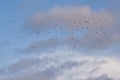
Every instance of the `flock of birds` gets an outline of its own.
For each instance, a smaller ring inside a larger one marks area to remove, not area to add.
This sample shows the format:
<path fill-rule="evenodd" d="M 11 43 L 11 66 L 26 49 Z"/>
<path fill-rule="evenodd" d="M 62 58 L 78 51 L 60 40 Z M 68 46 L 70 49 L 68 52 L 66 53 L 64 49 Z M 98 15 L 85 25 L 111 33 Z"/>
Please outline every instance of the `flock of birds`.
<path fill-rule="evenodd" d="M 95 44 L 99 43 L 97 44 L 102 44 L 102 42 L 105 43 L 103 42 L 105 38 L 106 40 L 107 38 L 107 34 L 109 33 L 106 33 L 110 30 L 108 30 L 109 25 L 106 24 L 102 25 L 101 24 L 105 23 L 107 20 L 108 19 L 99 20 L 95 18 L 93 18 L 90 20 L 85 20 L 81 21 L 75 18 L 72 20 L 72 24 L 75 26 L 73 26 L 73 30 L 68 30 L 68 28 L 64 27 L 60 26 L 62 25 L 56 24 L 54 26 L 50 27 L 46 27 L 46 33 L 43 33 L 38 30 L 39 31 L 37 31 L 33 34 L 31 35 L 37 36 L 34 38 L 38 40 L 42 38 L 41 37 L 42 35 L 45 39 L 45 36 L 47 40 L 45 41 L 48 41 L 47 37 L 48 37 L 50 41 L 50 44 L 52 45 L 51 43 L 54 43 L 55 41 L 59 43 L 59 44 L 63 46 L 67 44 L 68 46 L 71 45 L 75 48 L 79 47 L 79 44 L 83 43 L 80 41 L 85 41 L 87 45 L 87 42 L 92 41 L 97 43 Z M 17 39 L 23 36 L 21 35 L 19 35 L 15 38 Z M 54 48 L 57 48 L 58 46 L 57 44 L 56 46 L 53 44 Z M 111 21 L 114 21 L 114 19 L 111 19 Z M 100 24 L 101 26 L 97 26 Z M 48 44 L 47 47 L 49 44 L 48 42 Z M 47 36 L 46 35 L 47 33 Z"/>

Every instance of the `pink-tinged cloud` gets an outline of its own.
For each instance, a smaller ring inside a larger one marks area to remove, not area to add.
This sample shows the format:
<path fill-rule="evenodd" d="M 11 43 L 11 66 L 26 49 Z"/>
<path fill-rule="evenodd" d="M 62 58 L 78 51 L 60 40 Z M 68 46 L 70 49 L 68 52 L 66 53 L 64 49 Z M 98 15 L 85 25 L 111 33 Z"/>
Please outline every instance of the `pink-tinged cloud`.
<path fill-rule="evenodd" d="M 60 7 L 56 7 L 52 9 L 47 12 L 41 13 L 41 12 L 34 15 L 27 20 L 23 28 L 25 28 L 28 30 L 38 32 L 39 32 L 42 36 L 43 32 L 48 32 L 49 35 L 50 33 L 47 31 L 51 31 L 52 34 L 52 29 L 53 30 L 58 30 L 55 28 L 59 28 L 59 32 L 60 30 L 62 34 L 68 33 L 67 35 L 63 36 L 62 41 L 61 38 L 57 38 L 57 44 L 54 40 L 55 43 L 56 44 L 54 44 L 48 40 L 44 41 L 46 42 L 41 42 L 43 44 L 39 44 L 40 42 L 36 42 L 37 45 L 34 45 L 34 49 L 37 50 L 39 47 L 39 50 L 43 48 L 43 49 L 47 48 L 56 47 L 59 45 L 64 44 L 64 46 L 71 47 L 71 48 L 76 47 L 78 48 L 76 49 L 89 50 L 106 49 L 117 44 L 119 44 L 120 39 L 119 34 L 119 30 L 118 32 L 119 27 L 117 22 L 117 18 L 112 14 L 109 11 L 105 10 L 97 11 L 97 12 L 92 10 L 89 6 L 85 6 L 81 7 L 79 6 L 77 6 L 73 7 L 63 7 L 65 8 Z M 27 49 L 33 50 L 33 49 L 30 43 L 26 49 L 29 50 Z M 77 36 L 73 34 L 77 32 L 81 32 L 79 33 L 84 35 L 81 35 L 77 34 Z M 57 35 L 56 33 L 53 32 L 57 37 L 61 36 L 63 35 L 59 34 Z M 53 39 L 56 37 L 54 36 L 50 38 L 54 38 Z M 33 43 L 35 43 L 34 40 Z"/>

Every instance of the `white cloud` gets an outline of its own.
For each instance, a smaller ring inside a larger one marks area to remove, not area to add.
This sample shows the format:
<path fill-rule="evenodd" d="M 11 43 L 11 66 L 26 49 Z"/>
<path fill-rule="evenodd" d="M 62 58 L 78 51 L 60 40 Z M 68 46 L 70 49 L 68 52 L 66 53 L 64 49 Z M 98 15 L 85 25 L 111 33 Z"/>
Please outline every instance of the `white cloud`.
<path fill-rule="evenodd" d="M 2 79 L 5 80 L 24 80 L 37 80 L 41 79 L 48 80 L 92 80 L 96 79 L 97 80 L 103 79 L 114 80 L 119 80 L 120 78 L 119 73 L 120 75 L 120 63 L 118 59 L 110 57 L 103 57 L 91 56 L 81 55 L 81 53 L 68 51 L 63 51 L 57 51 L 52 53 L 44 53 L 38 56 L 38 57 L 35 59 L 40 60 L 36 62 L 36 65 L 34 61 L 31 61 L 33 59 L 30 59 L 31 64 L 30 66 L 29 63 L 23 64 L 25 63 L 24 61 L 22 65 L 21 62 L 19 67 L 16 68 L 22 68 L 20 71 L 14 72 L 9 75 L 13 74 L 11 75 L 13 76 L 9 76 L 8 79 Z M 27 69 L 20 67 L 23 65 L 24 66 L 28 65 L 27 64 L 29 65 Z M 32 69 L 31 66 L 34 66 Z M 23 72 L 22 73 L 22 74 L 19 73 Z M 19 62 L 18 63 L 19 65 Z"/>

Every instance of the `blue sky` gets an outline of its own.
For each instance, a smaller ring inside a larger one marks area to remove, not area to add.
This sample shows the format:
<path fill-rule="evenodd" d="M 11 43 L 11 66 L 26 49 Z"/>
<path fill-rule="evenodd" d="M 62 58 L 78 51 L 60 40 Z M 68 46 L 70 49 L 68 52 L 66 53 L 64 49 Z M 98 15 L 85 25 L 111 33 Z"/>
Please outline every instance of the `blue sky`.
<path fill-rule="evenodd" d="M 110 68 L 111 73 L 114 69 L 115 68 L 119 70 L 117 72 L 117 70 L 113 72 L 114 74 L 110 74 L 110 72 L 106 70 L 106 75 L 101 72 L 98 78 L 94 74 L 90 76 L 85 76 L 87 77 L 82 80 L 88 80 L 86 79 L 90 78 L 90 80 L 106 78 L 109 80 L 114 79 L 120 79 L 118 75 L 117 75 L 120 71 L 118 68 L 120 63 L 119 62 L 118 56 L 120 55 L 120 41 L 119 32 L 120 34 L 119 28 L 120 30 L 119 23 L 119 11 L 120 13 L 119 7 L 120 1 L 116 0 L 11 0 L 0 0 L 0 36 L 0 80 L 12 80 L 10 79 L 16 80 L 16 77 L 12 76 L 13 75 L 25 74 L 29 73 L 30 70 L 25 69 L 21 69 L 21 73 L 16 72 L 11 73 L 10 70 L 11 71 L 15 68 L 17 72 L 17 70 L 23 66 L 28 66 L 29 62 L 29 60 L 31 64 L 31 58 L 36 61 L 36 59 L 40 58 L 43 60 L 43 62 L 39 64 L 42 64 L 45 66 L 49 66 L 42 63 L 47 63 L 48 58 L 52 59 L 51 55 L 54 56 L 53 62 L 54 64 L 55 63 L 56 57 L 61 58 L 70 58 L 70 60 L 75 60 L 69 56 L 69 52 L 70 52 L 72 56 L 76 57 L 76 55 L 80 55 L 79 56 L 83 55 L 88 58 L 86 59 L 89 60 L 94 59 L 98 56 L 98 61 L 95 63 L 99 63 L 99 60 L 103 59 L 103 60 L 109 62 L 106 65 L 110 65 L 115 64 L 115 66 L 111 67 Z M 35 80 L 42 79 L 41 77 L 37 79 L 33 76 L 41 75 L 39 76 L 49 76 L 45 73 L 49 74 L 49 71 L 45 68 L 47 72 L 43 73 L 45 72 L 39 71 L 38 66 L 37 68 L 33 68 L 33 72 L 38 71 L 41 73 L 39 74 L 35 73 L 34 75 L 30 74 L 34 77 L 30 79 L 25 76 L 21 75 L 27 80 Z M 89 66 L 94 65 L 97 65 L 97 67 L 103 67 L 106 69 L 105 65 L 100 65 L 100 66 L 91 61 L 90 65 L 85 62 L 85 64 Z M 62 80 L 69 80 L 69 78 L 65 78 L 62 74 L 61 76 Z M 68 68 L 71 68 L 71 61 L 68 65 Z M 62 66 L 67 66 L 67 65 L 62 64 L 62 62 L 59 64 Z M 41 58 L 43 55 L 44 56 L 48 56 L 44 58 Z M 98 69 L 101 70 L 105 71 L 104 70 L 103 68 Z M 82 61 L 78 59 L 77 61 L 83 62 Z M 55 76 L 51 75 L 52 78 L 57 76 Z M 43 77 L 44 80 L 49 80 L 47 79 Z M 52 63 L 48 62 L 51 66 Z M 59 79 L 52 79 L 55 80 L 61 80 Z M 63 60 L 64 63 L 67 60 Z M 37 65 L 35 64 L 34 64 L 30 66 Z M 50 68 L 51 73 L 53 72 Z M 75 66 L 76 69 L 79 68 Z M 10 67 L 13 67 L 12 70 Z M 78 77 L 77 75 L 78 79 L 81 79 Z M 56 72 L 56 69 L 52 69 L 55 70 Z M 24 73 L 22 72 L 27 71 Z M 58 56 L 55 55 L 58 54 Z M 57 63 L 56 66 L 58 66 Z M 17 64 L 17 68 L 15 66 L 16 66 Z M 92 69 L 91 66 L 90 69 Z M 21 76 L 20 79 L 22 79 Z M 25 64 L 23 63 L 26 62 Z M 5 76 L 6 78 L 3 77 Z"/>

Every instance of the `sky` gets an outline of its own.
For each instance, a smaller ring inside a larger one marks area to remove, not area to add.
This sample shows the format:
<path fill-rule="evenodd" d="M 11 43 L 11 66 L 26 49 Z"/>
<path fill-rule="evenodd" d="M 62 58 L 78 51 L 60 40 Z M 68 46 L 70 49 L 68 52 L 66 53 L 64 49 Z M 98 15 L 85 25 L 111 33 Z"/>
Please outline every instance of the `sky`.
<path fill-rule="evenodd" d="M 119 37 L 120 31 L 120 9 L 119 11 L 120 4 L 120 0 L 0 0 L 0 80 L 120 80 L 120 58 L 120 35 Z"/>

